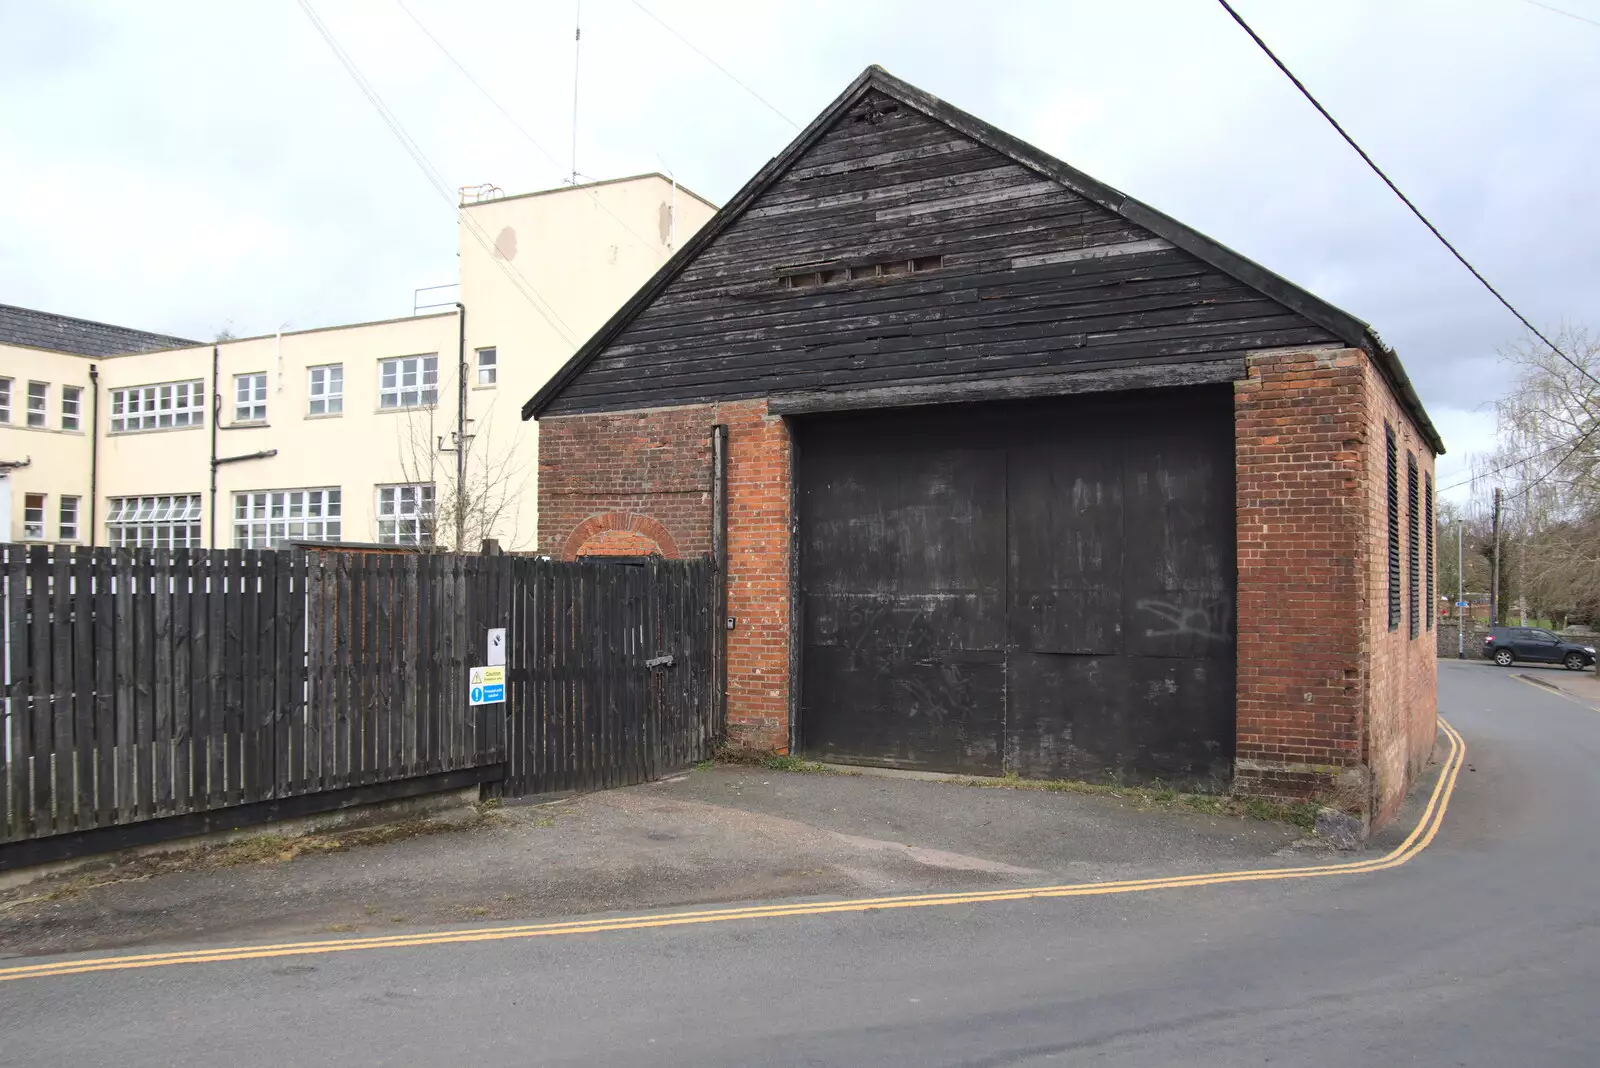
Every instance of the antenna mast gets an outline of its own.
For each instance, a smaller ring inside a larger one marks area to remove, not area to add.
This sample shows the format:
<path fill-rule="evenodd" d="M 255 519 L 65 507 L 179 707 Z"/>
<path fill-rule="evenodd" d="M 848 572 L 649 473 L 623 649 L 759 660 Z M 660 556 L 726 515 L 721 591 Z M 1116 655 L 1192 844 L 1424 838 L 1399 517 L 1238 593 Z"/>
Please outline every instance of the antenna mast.
<path fill-rule="evenodd" d="M 576 160 L 578 132 L 578 117 L 580 60 L 581 56 L 581 0 L 575 0 L 575 17 L 573 103 L 571 138 L 571 169 L 570 184 L 576 184 L 578 174 Z"/>

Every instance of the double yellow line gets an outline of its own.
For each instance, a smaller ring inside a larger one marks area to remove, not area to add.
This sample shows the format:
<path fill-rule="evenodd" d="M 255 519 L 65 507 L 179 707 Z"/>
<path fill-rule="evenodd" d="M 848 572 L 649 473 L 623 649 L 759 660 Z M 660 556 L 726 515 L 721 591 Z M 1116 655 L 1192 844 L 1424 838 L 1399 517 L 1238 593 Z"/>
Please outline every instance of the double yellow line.
<path fill-rule="evenodd" d="M 1419 822 L 1401 844 L 1386 855 L 1371 860 L 1293 868 L 1237 871 L 1112 882 L 1033 887 L 1005 890 L 916 895 L 694 911 L 417 934 L 288 943 L 60 961 L 0 969 L 0 981 L 66 976 L 95 972 L 319 954 L 583 934 L 836 913 L 1132 893 L 1243 882 L 1270 881 L 1364 874 L 1402 866 L 1427 847 L 1437 834 L 1456 783 L 1465 750 L 1465 742 L 1451 724 L 1440 720 L 1451 749 Z"/>

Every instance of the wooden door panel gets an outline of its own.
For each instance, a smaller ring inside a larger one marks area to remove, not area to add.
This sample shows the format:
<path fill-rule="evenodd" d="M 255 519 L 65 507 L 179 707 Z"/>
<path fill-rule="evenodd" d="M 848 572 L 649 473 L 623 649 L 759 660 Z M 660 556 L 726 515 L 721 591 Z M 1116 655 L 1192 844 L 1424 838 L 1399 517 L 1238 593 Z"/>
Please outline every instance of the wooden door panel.
<path fill-rule="evenodd" d="M 987 774 L 999 774 L 1005 686 L 1005 451 L 988 436 L 888 419 L 808 437 L 802 446 L 801 553 L 804 625 L 802 641 L 802 724 L 807 751 L 825 758 Z"/>

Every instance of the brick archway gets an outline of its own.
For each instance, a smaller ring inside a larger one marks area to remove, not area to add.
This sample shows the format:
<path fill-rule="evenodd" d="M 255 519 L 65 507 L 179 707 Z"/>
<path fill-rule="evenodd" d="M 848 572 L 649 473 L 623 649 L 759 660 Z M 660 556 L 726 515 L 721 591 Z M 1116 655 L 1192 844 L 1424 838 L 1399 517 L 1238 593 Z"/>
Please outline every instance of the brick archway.
<path fill-rule="evenodd" d="M 679 558 L 680 554 L 676 541 L 668 530 L 653 517 L 627 512 L 607 512 L 590 516 L 581 522 L 566 539 L 561 553 L 564 559 L 574 559 L 581 555 L 615 555 L 638 556 L 656 554 L 669 559 Z"/>

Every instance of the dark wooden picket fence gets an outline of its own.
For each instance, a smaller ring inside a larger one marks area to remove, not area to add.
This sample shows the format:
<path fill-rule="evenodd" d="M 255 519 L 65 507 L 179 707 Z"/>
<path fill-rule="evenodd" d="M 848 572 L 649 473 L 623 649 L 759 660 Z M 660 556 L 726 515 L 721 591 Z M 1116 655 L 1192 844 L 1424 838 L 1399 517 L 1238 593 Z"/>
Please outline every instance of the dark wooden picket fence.
<path fill-rule="evenodd" d="M 504 762 L 505 715 L 502 706 L 468 704 L 468 668 L 484 663 L 486 628 L 506 625 L 513 558 L 341 552 L 311 552 L 306 585 L 306 730 L 294 730 L 286 753 L 292 782 L 327 790 Z"/>
<path fill-rule="evenodd" d="M 648 780 L 707 756 L 719 733 L 712 692 L 713 570 L 707 560 L 563 563 L 522 557 L 239 550 L 142 550 L 0 545 L 4 591 L 4 697 L 0 739 L 0 867 L 480 782 L 508 795 L 597 788 Z M 508 629 L 506 702 L 470 705 L 468 669 L 486 663 L 486 632 L 495 626 Z M 133 838 L 104 832 L 134 828 Z"/>

